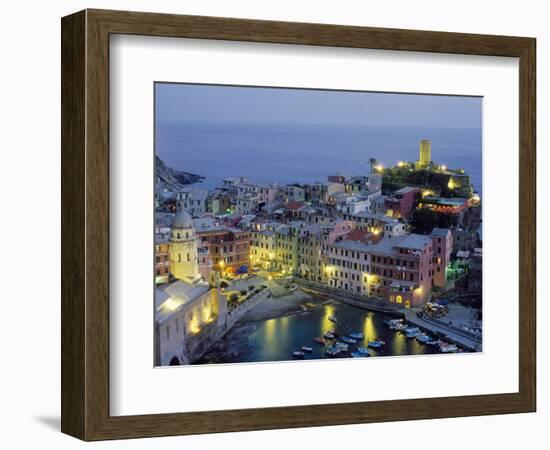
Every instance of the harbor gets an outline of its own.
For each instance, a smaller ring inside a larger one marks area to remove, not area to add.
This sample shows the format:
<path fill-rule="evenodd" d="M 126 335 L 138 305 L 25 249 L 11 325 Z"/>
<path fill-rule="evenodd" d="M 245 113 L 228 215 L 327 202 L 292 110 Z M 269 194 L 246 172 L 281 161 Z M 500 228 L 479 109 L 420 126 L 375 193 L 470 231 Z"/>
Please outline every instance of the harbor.
<path fill-rule="evenodd" d="M 252 311 L 241 319 L 197 364 L 277 361 L 341 358 L 377 357 L 411 355 L 423 355 L 466 351 L 464 347 L 455 345 L 436 334 L 427 333 L 420 327 L 394 316 L 375 311 L 371 311 L 318 295 L 292 293 L 294 308 L 289 308 L 289 299 L 272 298 L 263 305 L 263 311 Z M 284 311 L 279 317 L 277 304 L 281 304 Z"/>

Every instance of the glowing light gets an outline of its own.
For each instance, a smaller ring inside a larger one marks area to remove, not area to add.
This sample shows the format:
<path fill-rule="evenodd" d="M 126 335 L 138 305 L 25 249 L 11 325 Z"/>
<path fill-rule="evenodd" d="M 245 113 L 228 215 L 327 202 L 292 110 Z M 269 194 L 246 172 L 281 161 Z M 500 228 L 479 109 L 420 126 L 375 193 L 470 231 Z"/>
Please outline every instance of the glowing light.
<path fill-rule="evenodd" d="M 434 195 L 434 191 L 429 189 L 426 189 L 421 192 L 422 198 L 426 198 L 425 197 Z"/>
<path fill-rule="evenodd" d="M 164 304 L 166 309 L 171 310 L 169 311 L 174 311 L 178 308 L 179 304 L 178 302 L 171 298 L 167 300 L 166 300 Z"/>
<path fill-rule="evenodd" d="M 375 166 L 375 170 L 379 172 L 382 172 L 384 169 L 383 165 L 380 164 Z"/>
<path fill-rule="evenodd" d="M 447 187 L 452 190 L 453 189 L 457 187 L 458 185 L 454 179 L 452 178 L 450 178 Z"/>
<path fill-rule="evenodd" d="M 273 279 L 272 275 L 269 275 L 268 278 L 269 281 L 272 281 Z"/>
<path fill-rule="evenodd" d="M 447 166 L 446 165 L 442 165 L 441 168 L 442 171 L 446 171 L 447 170 Z"/>
<path fill-rule="evenodd" d="M 200 332 L 200 330 L 199 321 L 196 313 L 194 313 L 189 325 L 189 329 L 192 334 L 196 334 L 196 333 Z"/>
<path fill-rule="evenodd" d="M 406 164 L 402 161 L 400 161 L 397 163 L 398 167 L 404 167 L 405 165 Z"/>

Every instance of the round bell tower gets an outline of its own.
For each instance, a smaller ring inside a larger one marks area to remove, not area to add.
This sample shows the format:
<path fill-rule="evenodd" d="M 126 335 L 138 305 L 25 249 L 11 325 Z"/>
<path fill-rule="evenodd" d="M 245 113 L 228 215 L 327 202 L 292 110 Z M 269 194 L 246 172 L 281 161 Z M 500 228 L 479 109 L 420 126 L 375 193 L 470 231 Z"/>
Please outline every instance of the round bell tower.
<path fill-rule="evenodd" d="M 170 263 L 170 270 L 174 277 L 182 281 L 193 283 L 200 280 L 198 267 L 197 240 L 195 230 L 192 219 L 185 209 L 181 209 L 175 216 L 171 234 L 169 251 Z"/>

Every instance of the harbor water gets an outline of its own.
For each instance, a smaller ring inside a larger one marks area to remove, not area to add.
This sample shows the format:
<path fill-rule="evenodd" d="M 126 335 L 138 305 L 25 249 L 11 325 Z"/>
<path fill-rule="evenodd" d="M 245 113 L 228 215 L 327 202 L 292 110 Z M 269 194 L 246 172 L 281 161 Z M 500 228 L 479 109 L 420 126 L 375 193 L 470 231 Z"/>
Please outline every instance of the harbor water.
<path fill-rule="evenodd" d="M 417 355 L 439 353 L 437 347 L 419 343 L 415 338 L 407 339 L 404 334 L 389 329 L 384 320 L 394 318 L 381 313 L 369 311 L 335 301 L 328 301 L 305 311 L 301 311 L 281 317 L 264 320 L 239 323 L 231 330 L 216 347 L 207 353 L 199 363 L 225 363 L 279 361 L 293 360 L 293 352 L 301 350 L 303 346 L 312 347 L 312 352 L 305 352 L 304 359 L 326 359 L 325 347 L 313 340 L 331 330 L 336 330 L 340 337 L 347 336 L 351 333 L 363 333 L 365 338 L 349 345 L 349 352 L 342 357 L 348 357 L 360 346 L 367 346 L 368 342 L 379 338 L 387 344 L 379 349 L 369 349 L 371 356 L 388 356 Z M 328 318 L 332 316 L 338 320 L 336 324 Z"/>

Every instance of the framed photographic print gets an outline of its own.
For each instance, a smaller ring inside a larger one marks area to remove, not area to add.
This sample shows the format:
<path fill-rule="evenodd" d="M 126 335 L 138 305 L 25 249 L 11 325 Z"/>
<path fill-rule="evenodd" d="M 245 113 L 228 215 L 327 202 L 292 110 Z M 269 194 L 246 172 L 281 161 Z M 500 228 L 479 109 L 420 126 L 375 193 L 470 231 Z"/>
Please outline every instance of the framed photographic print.
<path fill-rule="evenodd" d="M 93 440 L 373 422 L 535 411 L 536 404 L 535 275 L 535 39 L 527 38 L 96 10 L 85 10 L 62 19 L 62 431 L 82 439 Z"/>

